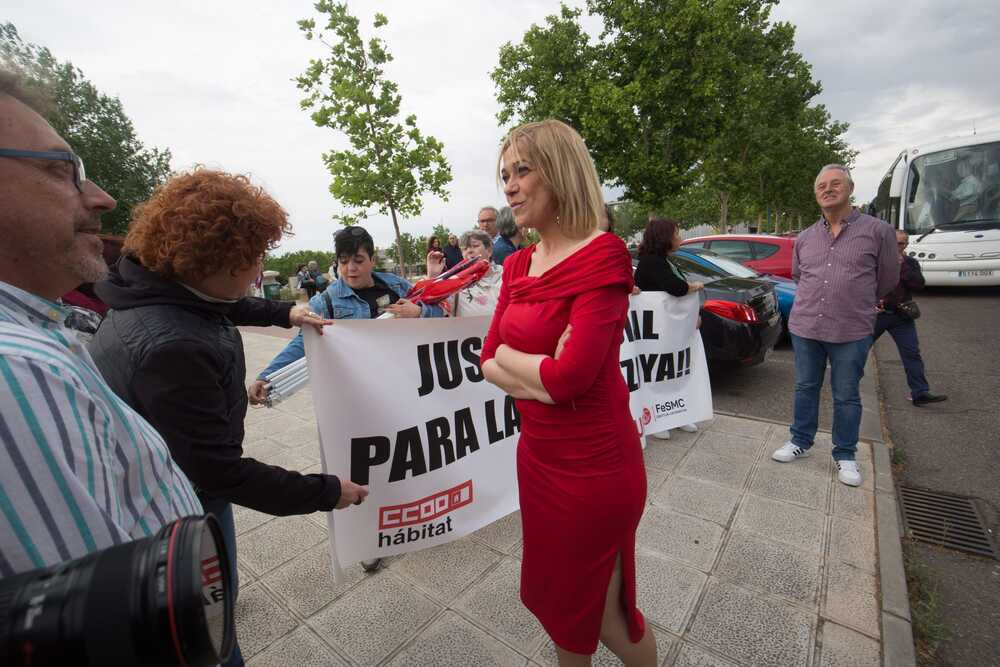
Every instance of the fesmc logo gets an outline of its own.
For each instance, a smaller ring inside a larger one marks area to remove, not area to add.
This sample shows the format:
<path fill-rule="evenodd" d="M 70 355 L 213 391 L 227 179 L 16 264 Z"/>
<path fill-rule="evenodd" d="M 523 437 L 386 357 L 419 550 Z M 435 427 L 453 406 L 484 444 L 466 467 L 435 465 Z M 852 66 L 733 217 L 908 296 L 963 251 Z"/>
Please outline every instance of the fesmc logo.
<path fill-rule="evenodd" d="M 452 488 L 441 491 L 410 503 L 379 507 L 379 548 L 395 545 L 400 545 L 419 540 L 442 535 L 453 530 L 450 517 L 434 524 L 435 520 L 457 509 L 471 504 L 474 500 L 472 480 L 468 480 Z M 419 527 L 413 527 L 417 524 L 425 524 Z M 383 533 L 392 530 L 396 533 Z"/>
<path fill-rule="evenodd" d="M 644 406 L 643 408 L 641 420 L 642 420 L 642 426 L 647 426 L 651 422 L 652 418 L 651 412 L 648 407 Z"/>

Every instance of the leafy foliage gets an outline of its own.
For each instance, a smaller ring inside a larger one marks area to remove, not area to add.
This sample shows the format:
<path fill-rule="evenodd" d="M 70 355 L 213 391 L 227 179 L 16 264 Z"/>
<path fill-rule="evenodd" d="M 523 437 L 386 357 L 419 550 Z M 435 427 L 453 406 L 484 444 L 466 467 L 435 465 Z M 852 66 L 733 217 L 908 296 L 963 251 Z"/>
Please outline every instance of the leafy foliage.
<path fill-rule="evenodd" d="M 542 26 L 532 26 L 517 44 L 508 43 L 500 48 L 498 67 L 493 70 L 502 124 L 558 117 L 577 128 L 586 141 L 603 181 L 624 188 L 624 199 L 668 216 L 726 225 L 730 212 L 747 215 L 767 207 L 789 211 L 814 210 L 810 183 L 821 165 L 834 161 L 848 163 L 854 156 L 842 137 L 848 126 L 832 121 L 823 106 L 810 106 L 822 87 L 811 79 L 811 68 L 794 49 L 794 26 L 769 20 L 775 0 L 659 0 L 587 0 L 587 12 L 602 19 L 603 30 L 597 40 L 590 40 L 581 25 L 582 10 L 563 7 Z"/>
<path fill-rule="evenodd" d="M 311 261 L 316 261 L 321 272 L 326 273 L 335 260 L 335 255 L 332 251 L 310 250 L 300 250 L 276 255 L 268 254 L 264 261 L 264 269 L 278 271 L 282 279 L 282 284 L 286 283 L 288 278 L 294 275 L 298 267 Z"/>
<path fill-rule="evenodd" d="M 321 0 L 313 6 L 325 22 L 320 28 L 315 19 L 300 20 L 298 24 L 306 39 L 320 41 L 329 49 L 325 59 L 312 59 L 303 74 L 296 78 L 297 86 L 305 94 L 300 107 L 312 111 L 311 118 L 317 126 L 329 128 L 345 135 L 351 147 L 324 153 L 323 159 L 332 177 L 330 192 L 336 199 L 361 211 L 345 216 L 354 221 L 372 206 L 382 214 L 391 214 L 397 241 L 397 256 L 408 257 L 399 228 L 399 216 L 415 217 L 421 213 L 423 194 L 430 193 L 447 200 L 446 187 L 452 178 L 450 166 L 444 156 L 442 143 L 418 129 L 415 114 L 399 120 L 401 100 L 397 85 L 385 78 L 383 65 L 393 60 L 381 38 L 373 37 L 366 42 L 360 36 L 358 19 L 349 13 L 346 4 L 329 0 Z M 387 17 L 376 13 L 373 27 L 377 30 L 387 24 Z"/>
<path fill-rule="evenodd" d="M 46 119 L 82 159 L 85 165 L 88 179 L 96 183 L 118 201 L 117 209 L 103 216 L 104 232 L 125 234 L 133 206 L 148 198 L 155 187 L 169 177 L 171 153 L 168 149 L 148 148 L 137 138 L 132 122 L 125 113 L 120 99 L 102 94 L 71 62 L 59 62 L 49 49 L 23 41 L 14 25 L 8 22 L 0 25 L 0 64 L 24 73 L 33 84 L 50 94 L 54 102 L 53 107 L 46 115 Z"/>

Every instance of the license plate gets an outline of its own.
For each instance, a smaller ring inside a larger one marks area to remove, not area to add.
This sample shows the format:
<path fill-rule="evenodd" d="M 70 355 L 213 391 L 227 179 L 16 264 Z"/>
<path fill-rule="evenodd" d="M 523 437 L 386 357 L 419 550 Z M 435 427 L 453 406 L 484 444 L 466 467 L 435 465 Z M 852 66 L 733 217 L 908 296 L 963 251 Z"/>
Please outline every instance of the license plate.
<path fill-rule="evenodd" d="M 957 273 L 958 277 L 990 277 L 994 275 L 994 270 L 974 270 L 972 271 L 958 271 Z"/>

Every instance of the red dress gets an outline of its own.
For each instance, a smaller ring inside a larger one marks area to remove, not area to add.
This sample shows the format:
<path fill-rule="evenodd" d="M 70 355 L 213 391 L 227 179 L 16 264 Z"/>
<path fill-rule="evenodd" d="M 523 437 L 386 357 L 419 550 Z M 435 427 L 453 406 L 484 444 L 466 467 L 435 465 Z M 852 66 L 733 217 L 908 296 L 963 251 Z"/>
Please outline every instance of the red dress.
<path fill-rule="evenodd" d="M 505 261 L 503 285 L 482 355 L 483 363 L 494 356 L 501 343 L 525 353 L 551 355 L 568 322 L 574 327 L 559 359 L 546 358 L 540 369 L 541 381 L 556 405 L 518 399 L 522 428 L 516 456 L 524 538 L 520 597 L 559 647 L 577 653 L 592 654 L 597 648 L 606 595 L 616 557 L 622 557 L 622 604 L 633 643 L 642 639 L 645 621 L 636 607 L 635 574 L 635 536 L 645 502 L 647 488 L 640 440 L 629 410 L 628 391 L 619 366 L 619 352 L 632 284 L 631 259 L 622 241 L 612 234 L 603 234 L 537 278 L 527 276 L 534 245 L 513 254 Z"/>

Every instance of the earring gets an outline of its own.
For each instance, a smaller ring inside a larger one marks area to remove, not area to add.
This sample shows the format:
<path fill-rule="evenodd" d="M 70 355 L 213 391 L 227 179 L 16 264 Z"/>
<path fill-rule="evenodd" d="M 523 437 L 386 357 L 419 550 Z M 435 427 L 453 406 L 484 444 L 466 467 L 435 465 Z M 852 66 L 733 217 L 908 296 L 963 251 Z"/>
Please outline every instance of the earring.
<path fill-rule="evenodd" d="M 555 223 L 558 227 L 561 223 L 559 216 L 557 216 L 555 220 Z"/>

